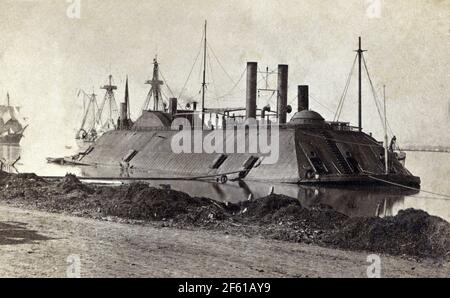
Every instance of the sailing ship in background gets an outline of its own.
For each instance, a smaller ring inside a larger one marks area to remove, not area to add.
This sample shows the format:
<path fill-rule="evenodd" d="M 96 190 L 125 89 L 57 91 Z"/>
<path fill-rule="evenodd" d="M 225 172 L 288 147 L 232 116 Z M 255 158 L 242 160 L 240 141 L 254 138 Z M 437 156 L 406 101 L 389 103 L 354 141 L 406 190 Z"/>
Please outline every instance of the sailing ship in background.
<path fill-rule="evenodd" d="M 10 97 L 8 92 L 6 100 L 7 100 L 6 105 L 0 105 L 0 144 L 4 144 L 19 145 L 20 141 L 27 126 L 27 125 L 23 126 L 25 119 L 20 117 L 20 107 L 10 105 Z"/>
<path fill-rule="evenodd" d="M 117 105 L 114 94 L 114 90 L 117 90 L 117 86 L 113 85 L 113 80 L 112 75 L 109 75 L 107 84 L 102 86 L 101 89 L 106 90 L 104 98 L 100 106 L 99 105 L 97 99 L 97 95 L 93 92 L 89 94 L 83 90 L 78 91 L 78 96 L 83 95 L 83 117 L 80 128 L 78 130 L 75 138 L 80 149 L 85 149 L 95 142 L 95 141 L 99 136 L 108 131 L 118 129 L 117 125 L 119 117 Z"/>

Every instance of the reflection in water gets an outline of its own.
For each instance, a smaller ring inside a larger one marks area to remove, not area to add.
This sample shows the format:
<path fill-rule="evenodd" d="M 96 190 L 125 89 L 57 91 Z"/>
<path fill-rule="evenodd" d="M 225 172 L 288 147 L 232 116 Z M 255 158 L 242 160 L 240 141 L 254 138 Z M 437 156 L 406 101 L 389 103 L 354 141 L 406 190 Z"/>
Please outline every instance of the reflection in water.
<path fill-rule="evenodd" d="M 154 180 L 145 181 L 154 187 L 167 187 L 168 184 L 172 189 L 186 192 L 192 196 L 207 197 L 220 201 L 237 202 L 248 199 L 250 194 L 255 198 L 265 197 L 269 192 L 272 185 L 276 193 L 296 198 L 306 207 L 321 204 L 327 205 L 340 212 L 353 217 L 358 216 L 387 216 L 394 215 L 399 211 L 393 206 L 399 206 L 404 202 L 406 197 L 418 193 L 418 191 L 388 187 L 366 188 L 368 187 L 360 188 L 355 187 L 349 188 L 301 186 L 293 184 L 268 183 L 249 181 L 230 181 L 224 184 L 217 183 L 213 181 Z M 96 168 L 84 167 L 81 174 L 86 177 L 120 177 L 124 173 L 115 171 L 110 168 Z"/>
<path fill-rule="evenodd" d="M 246 181 L 237 181 L 221 184 L 211 181 L 154 180 L 147 182 L 151 185 L 157 187 L 169 185 L 173 189 L 185 192 L 192 196 L 209 197 L 221 201 L 237 202 L 247 199 L 250 194 L 256 199 L 267 195 L 272 185 L 275 189 L 275 193 L 282 194 L 299 199 L 302 204 L 307 207 L 319 204 L 328 205 L 335 210 L 352 217 L 363 216 L 394 216 L 401 210 L 409 208 L 421 209 L 450 221 L 450 200 L 429 196 L 425 196 L 419 191 L 394 187 L 375 187 L 371 188 L 365 187 L 334 187 L 300 186 L 296 185 Z M 128 172 L 125 176 L 123 172 L 105 167 L 82 167 L 82 176 L 89 177 L 140 177 L 139 173 Z"/>
<path fill-rule="evenodd" d="M 194 196 L 207 196 L 217 200 L 234 202 L 246 200 L 251 193 L 254 198 L 265 197 L 269 192 L 271 186 L 274 186 L 275 193 L 297 198 L 305 207 L 310 207 L 315 205 L 322 204 L 332 207 L 335 210 L 352 217 L 359 216 L 385 216 L 394 215 L 399 211 L 392 208 L 399 202 L 404 202 L 405 196 L 413 193 L 400 189 L 384 188 L 380 190 L 370 189 L 331 188 L 319 187 L 310 187 L 287 184 L 272 184 L 253 182 L 229 182 L 225 184 L 219 184 L 212 182 L 188 182 L 172 181 L 171 184 L 173 189 L 185 191 Z M 156 187 L 158 183 L 153 183 Z M 210 183 L 210 187 L 206 186 Z"/>

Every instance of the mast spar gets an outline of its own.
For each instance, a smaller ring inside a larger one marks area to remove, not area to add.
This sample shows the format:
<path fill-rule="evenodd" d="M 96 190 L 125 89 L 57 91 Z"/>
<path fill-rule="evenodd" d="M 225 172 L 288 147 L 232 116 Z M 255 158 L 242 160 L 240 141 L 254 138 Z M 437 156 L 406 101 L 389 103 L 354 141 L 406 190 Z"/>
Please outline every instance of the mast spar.
<path fill-rule="evenodd" d="M 388 151 L 388 143 L 387 124 L 387 119 L 386 100 L 386 87 L 387 86 L 383 85 L 383 92 L 384 112 L 384 142 L 385 162 L 385 174 L 388 175 L 389 173 Z"/>
<path fill-rule="evenodd" d="M 114 117 L 116 117 L 117 107 L 117 105 L 114 94 L 114 91 L 117 90 L 117 86 L 113 85 L 112 79 L 112 75 L 108 75 L 108 84 L 101 87 L 101 89 L 107 90 L 106 91 L 105 96 L 98 113 L 99 122 L 101 122 L 103 114 L 104 109 L 106 104 L 108 105 L 108 114 L 109 114 L 105 124 L 106 124 L 109 129 L 110 125 L 111 127 L 115 127 L 115 121 Z M 112 114 L 114 113 L 115 115 Z"/>
<path fill-rule="evenodd" d="M 359 71 L 358 76 L 358 125 L 359 131 L 362 131 L 362 62 L 362 58 L 363 52 L 367 51 L 366 50 L 362 50 L 361 45 L 361 38 L 359 35 L 359 45 L 358 50 L 355 51 L 358 53 L 358 67 Z"/>
<path fill-rule="evenodd" d="M 201 115 L 202 123 L 202 131 L 204 127 L 205 113 L 205 99 L 206 79 L 206 60 L 207 40 L 207 22 L 205 19 L 204 32 L 204 42 L 203 61 L 203 72 L 202 91 L 202 117 Z"/>
<path fill-rule="evenodd" d="M 148 80 L 144 83 L 151 85 L 151 88 L 147 96 L 146 100 L 144 104 L 143 111 L 148 110 L 149 110 L 149 107 L 151 98 L 153 98 L 154 102 L 153 110 L 155 111 L 159 110 L 160 102 L 162 99 L 161 87 L 164 83 L 163 81 L 159 79 L 159 65 L 157 59 L 157 55 L 153 60 L 153 75 L 152 80 Z"/>

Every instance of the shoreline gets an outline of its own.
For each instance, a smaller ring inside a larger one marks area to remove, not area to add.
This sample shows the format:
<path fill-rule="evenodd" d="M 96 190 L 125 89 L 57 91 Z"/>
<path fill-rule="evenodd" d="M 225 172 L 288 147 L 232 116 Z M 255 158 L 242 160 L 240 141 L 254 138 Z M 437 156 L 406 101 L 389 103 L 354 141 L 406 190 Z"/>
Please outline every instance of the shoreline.
<path fill-rule="evenodd" d="M 341 278 L 346 277 L 367 278 L 367 270 L 371 263 L 367 261 L 368 253 L 321 247 L 316 245 L 274 240 L 251 236 L 247 237 L 223 234 L 219 231 L 200 229 L 193 230 L 163 227 L 156 227 L 151 224 L 140 225 L 105 221 L 88 218 L 5 206 L 0 202 L 0 216 L 2 220 L 3 230 L 21 231 L 23 239 L 22 243 L 0 245 L 0 251 L 3 257 L 0 263 L 0 275 L 4 277 L 67 277 L 67 271 L 70 265 L 67 258 L 77 256 L 80 260 L 80 277 L 161 277 L 202 278 L 221 277 L 235 278 L 250 277 L 256 278 L 279 277 L 291 277 L 304 278 L 327 277 Z M 380 254 L 381 266 L 380 277 L 449 277 L 450 263 L 437 263 L 430 260 L 417 261 L 410 258 Z"/>
<path fill-rule="evenodd" d="M 100 225 L 126 224 L 131 230 L 145 228 L 168 231 L 180 234 L 198 233 L 205 236 L 232 237 L 240 241 L 276 243 L 283 246 L 313 247 L 347 255 L 357 254 L 362 255 L 378 254 L 395 260 L 423 264 L 430 268 L 445 268 L 450 276 L 450 224 L 439 218 L 417 210 L 408 209 L 393 217 L 383 218 L 350 218 L 324 205 L 314 206 L 308 209 L 303 207 L 296 199 L 275 194 L 262 198 L 234 204 L 217 202 L 207 198 L 191 197 L 184 193 L 168 189 L 154 188 L 142 183 L 135 183 L 118 186 L 101 186 L 84 184 L 71 174 L 62 179 L 49 181 L 32 174 L 12 174 L 0 173 L 0 208 L 18 208 L 24 212 L 43 212 L 50 217 L 57 216 L 71 218 L 75 217 L 98 221 Z M 324 260 L 316 262 L 330 262 L 327 255 Z"/>

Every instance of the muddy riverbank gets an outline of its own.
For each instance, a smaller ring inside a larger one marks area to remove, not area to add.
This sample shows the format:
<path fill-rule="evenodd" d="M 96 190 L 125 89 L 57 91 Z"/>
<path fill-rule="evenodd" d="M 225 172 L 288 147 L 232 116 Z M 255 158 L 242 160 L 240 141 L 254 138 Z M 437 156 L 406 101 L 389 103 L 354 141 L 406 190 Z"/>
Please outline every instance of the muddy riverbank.
<path fill-rule="evenodd" d="M 0 238 L 0 277 L 62 277 L 73 276 L 74 260 L 78 260 L 78 272 L 80 277 L 366 277 L 371 264 L 367 253 L 321 247 L 307 244 L 273 240 L 255 236 L 244 236 L 230 235 L 219 231 L 202 229 L 183 229 L 155 226 L 151 223 L 137 224 L 127 224 L 73 216 L 5 206 L 0 202 L 0 223 L 2 232 Z M 441 264 L 430 260 L 417 261 L 402 257 L 380 254 L 380 277 L 449 277 L 450 263 Z"/>
<path fill-rule="evenodd" d="M 427 259 L 447 263 L 450 259 L 450 223 L 422 211 L 410 209 L 401 211 L 394 217 L 378 218 L 350 218 L 324 205 L 318 205 L 307 208 L 303 207 L 297 199 L 275 194 L 259 199 L 234 204 L 217 202 L 207 198 L 192 197 L 182 192 L 171 190 L 151 187 L 143 183 L 135 183 L 116 186 L 102 186 L 81 183 L 75 176 L 70 175 L 58 180 L 46 180 L 32 174 L 23 174 L 15 175 L 0 172 L 0 202 L 11 206 L 74 215 L 89 218 L 141 224 L 151 223 L 153 226 L 189 230 L 210 230 L 227 235 L 254 237 L 306 244 L 313 244 L 324 247 L 405 256 L 420 260 Z"/>

